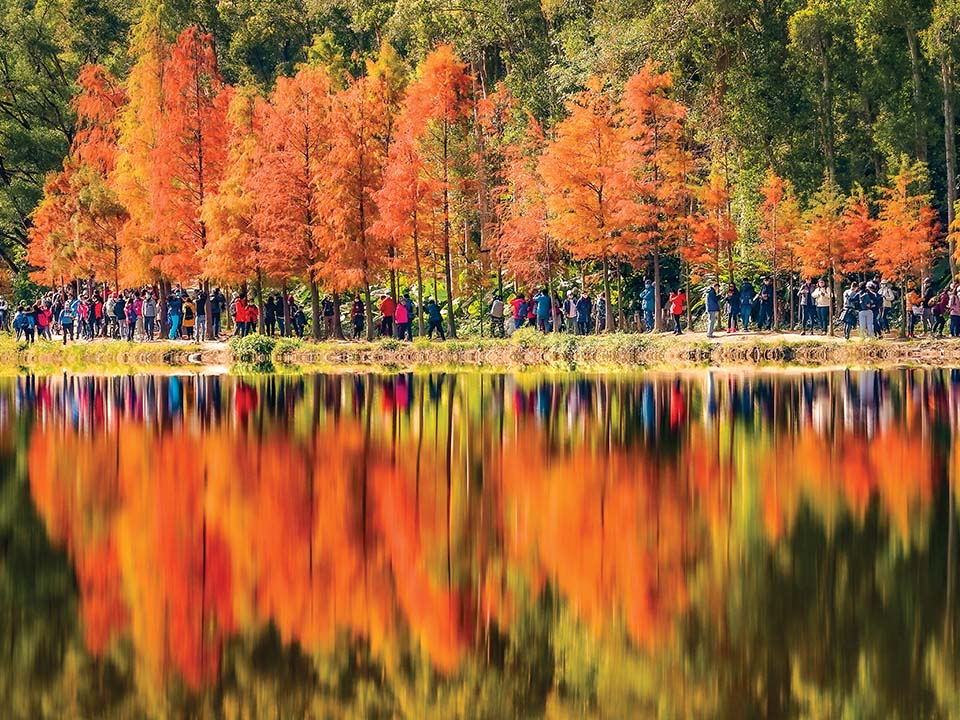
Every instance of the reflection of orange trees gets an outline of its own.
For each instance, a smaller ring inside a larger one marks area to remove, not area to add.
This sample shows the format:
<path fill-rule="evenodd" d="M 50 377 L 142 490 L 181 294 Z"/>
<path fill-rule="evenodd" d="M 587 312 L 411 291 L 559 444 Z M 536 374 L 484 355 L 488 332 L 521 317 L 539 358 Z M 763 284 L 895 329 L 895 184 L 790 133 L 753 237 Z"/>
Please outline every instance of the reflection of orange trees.
<path fill-rule="evenodd" d="M 30 451 L 31 487 L 52 538 L 65 544 L 74 561 L 80 585 L 82 617 L 89 649 L 100 654 L 119 633 L 128 634 L 148 680 L 157 681 L 174 672 L 193 688 L 217 677 L 223 639 L 235 630 L 273 621 L 286 642 L 296 641 L 309 651 L 331 650 L 340 631 L 368 639 L 374 651 L 389 652 L 400 628 L 398 609 L 438 669 L 453 669 L 465 648 L 462 602 L 434 561 L 445 555 L 446 539 L 446 498 L 435 487 L 419 496 L 411 474 L 392 469 L 387 458 L 365 448 L 360 424 L 340 422 L 326 427 L 307 445 L 272 434 L 258 443 L 224 429 L 210 429 L 205 436 L 160 434 L 132 424 L 113 434 L 77 435 L 40 427 L 33 432 Z"/>
<path fill-rule="evenodd" d="M 569 454 L 552 458 L 529 440 L 505 449 L 503 466 L 504 524 L 508 552 L 536 588 L 546 578 L 552 580 L 580 618 L 595 631 L 603 631 L 612 621 L 622 619 L 632 640 L 650 649 L 666 637 L 688 601 L 684 564 L 692 558 L 689 521 L 690 502 L 683 489 L 666 473 L 660 475 L 652 462 L 641 453 L 614 449 L 603 456 L 586 447 L 574 448 Z"/>
<path fill-rule="evenodd" d="M 785 535 L 802 501 L 806 501 L 825 518 L 829 528 L 839 509 L 847 509 L 856 517 L 863 518 L 874 496 L 902 540 L 909 540 L 911 523 L 915 512 L 929 508 L 933 487 L 933 461 L 930 447 L 918 435 L 907 435 L 901 427 L 891 425 L 872 437 L 852 434 L 837 437 L 833 441 L 808 429 L 777 447 L 767 446 L 758 463 L 764 529 L 769 539 L 775 540 Z"/>

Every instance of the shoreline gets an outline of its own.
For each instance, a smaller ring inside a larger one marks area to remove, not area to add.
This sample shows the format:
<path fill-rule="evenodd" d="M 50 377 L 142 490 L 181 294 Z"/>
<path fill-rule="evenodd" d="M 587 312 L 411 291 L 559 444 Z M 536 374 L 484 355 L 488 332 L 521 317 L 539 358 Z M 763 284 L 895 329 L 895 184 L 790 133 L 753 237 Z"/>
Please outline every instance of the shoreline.
<path fill-rule="evenodd" d="M 901 365 L 960 366 L 960 339 L 865 340 L 781 333 L 724 334 L 708 340 L 703 333 L 644 335 L 627 333 L 598 336 L 543 335 L 532 331 L 522 331 L 507 339 L 469 338 L 439 342 L 420 338 L 411 343 L 396 340 L 315 342 L 259 336 L 200 344 L 175 341 L 136 343 L 108 340 L 63 344 L 41 341 L 29 346 L 0 337 L 0 367 L 5 374 L 79 372 L 165 372 L 188 369 L 195 372 L 238 372 L 242 373 L 320 371 L 352 368 L 394 370 L 423 368 L 509 370 L 538 369 L 552 370 L 703 368 L 784 366 L 797 368 Z"/>

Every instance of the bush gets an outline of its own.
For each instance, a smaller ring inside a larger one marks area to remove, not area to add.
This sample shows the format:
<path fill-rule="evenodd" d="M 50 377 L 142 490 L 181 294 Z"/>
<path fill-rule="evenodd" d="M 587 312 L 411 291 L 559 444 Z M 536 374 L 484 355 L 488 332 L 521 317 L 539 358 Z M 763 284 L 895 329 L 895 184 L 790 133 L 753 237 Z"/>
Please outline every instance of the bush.
<path fill-rule="evenodd" d="M 242 363 L 250 363 L 255 364 L 270 360 L 278 340 L 274 338 L 257 334 L 252 334 L 244 337 L 233 337 L 229 342 L 229 346 L 233 354 L 235 361 Z"/>

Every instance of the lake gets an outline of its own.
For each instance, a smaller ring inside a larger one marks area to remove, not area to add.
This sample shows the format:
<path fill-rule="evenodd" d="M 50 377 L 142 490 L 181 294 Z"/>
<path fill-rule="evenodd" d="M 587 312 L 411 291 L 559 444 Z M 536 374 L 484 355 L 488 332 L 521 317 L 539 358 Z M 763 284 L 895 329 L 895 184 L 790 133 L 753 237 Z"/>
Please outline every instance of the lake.
<path fill-rule="evenodd" d="M 820 717 L 950 717 L 960 713 L 955 482 L 960 468 L 960 370 L 889 369 L 853 371 L 690 372 L 611 375 L 438 373 L 235 377 L 230 376 L 22 377 L 0 381 L 0 704 L 12 718 L 641 717 L 685 718 Z"/>

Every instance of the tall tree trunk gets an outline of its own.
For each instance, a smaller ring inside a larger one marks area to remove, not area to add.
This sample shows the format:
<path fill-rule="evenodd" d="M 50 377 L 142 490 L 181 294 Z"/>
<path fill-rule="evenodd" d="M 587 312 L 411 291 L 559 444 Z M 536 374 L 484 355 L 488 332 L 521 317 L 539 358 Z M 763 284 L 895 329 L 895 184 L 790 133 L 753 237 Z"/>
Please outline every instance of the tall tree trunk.
<path fill-rule="evenodd" d="M 603 270 L 603 282 L 605 301 L 605 333 L 611 332 L 612 316 L 611 299 L 609 273 L 609 261 L 607 255 L 604 253 L 602 266 Z"/>
<path fill-rule="evenodd" d="M 318 282 L 311 277 L 310 284 L 311 317 L 312 325 L 312 336 L 314 340 L 321 340 L 319 290 Z"/>
<path fill-rule="evenodd" d="M 258 266 L 256 277 L 256 283 L 255 292 L 259 311 L 258 314 L 258 333 L 262 335 L 265 334 L 264 305 L 263 300 L 263 286 L 262 271 Z M 208 315 L 207 322 L 209 327 L 210 319 Z M 205 282 L 205 287 L 208 287 L 208 283 Z M 206 304 L 209 308 L 209 303 Z"/>
<path fill-rule="evenodd" d="M 618 331 L 623 332 L 624 330 L 625 320 L 623 304 L 623 289 L 622 264 L 618 257 L 616 269 L 618 296 L 617 309 L 618 327 Z"/>
<path fill-rule="evenodd" d="M 340 340 L 344 340 L 341 318 L 341 304 L 339 292 L 333 292 L 331 298 L 334 306 L 333 335 Z"/>
<path fill-rule="evenodd" d="M 162 337 L 167 334 L 169 329 L 168 324 L 168 317 L 167 300 L 171 291 L 169 280 L 161 279 L 159 285 L 159 290 L 158 307 L 160 315 L 160 326 L 158 334 Z"/>
<path fill-rule="evenodd" d="M 654 249 L 653 258 L 654 302 L 654 309 L 655 313 L 654 320 L 654 329 L 658 332 L 663 331 L 662 312 L 661 282 L 660 265 L 660 249 L 658 244 Z"/>
<path fill-rule="evenodd" d="M 449 138 L 450 132 L 444 120 L 443 137 L 443 227 L 444 259 L 445 280 L 447 297 L 447 315 L 449 336 L 456 339 L 456 325 L 454 315 L 453 276 L 450 240 L 451 225 L 450 216 L 449 169 Z"/>
<path fill-rule="evenodd" d="M 419 244 L 419 235 L 417 230 L 415 220 L 413 237 L 415 261 L 415 267 L 417 279 L 417 302 L 416 325 L 416 336 L 422 336 L 423 295 L 423 290 L 424 284 L 421 258 Z"/>
<path fill-rule="evenodd" d="M 956 134 L 953 95 L 952 66 L 946 58 L 942 57 L 940 63 L 943 99 L 944 132 L 946 163 L 946 182 L 948 229 L 952 229 L 955 217 L 955 206 L 957 199 L 956 176 Z M 951 278 L 955 280 L 957 273 L 955 253 L 956 249 L 954 239 L 948 234 L 949 254 L 949 263 Z"/>
<path fill-rule="evenodd" d="M 283 331 L 281 334 L 284 336 L 293 336 L 293 330 L 292 332 L 290 309 L 287 300 L 288 291 L 286 278 L 281 281 L 282 306 L 281 310 L 283 318 Z"/>
<path fill-rule="evenodd" d="M 215 340 L 212 320 L 213 316 L 212 307 L 212 300 L 210 292 L 210 282 L 206 278 L 203 283 L 203 289 L 206 296 L 206 300 L 204 309 L 205 327 L 205 339 L 210 340 Z"/>
<path fill-rule="evenodd" d="M 371 291 L 369 282 L 365 278 L 364 285 L 364 298 L 365 302 L 367 326 L 366 333 L 367 340 L 370 341 L 374 339 L 373 328 L 373 319 L 372 304 Z"/>
<path fill-rule="evenodd" d="M 832 76 L 825 41 L 820 41 L 821 78 L 822 93 L 821 102 L 821 124 L 823 136 L 824 152 L 827 173 L 830 182 L 835 182 L 836 172 L 835 147 L 832 94 Z"/>
<path fill-rule="evenodd" d="M 911 65 L 915 154 L 917 161 L 927 162 L 927 145 L 923 114 L 922 91 L 922 63 L 916 30 L 909 26 L 905 26 Z"/>

